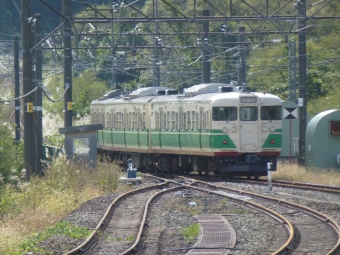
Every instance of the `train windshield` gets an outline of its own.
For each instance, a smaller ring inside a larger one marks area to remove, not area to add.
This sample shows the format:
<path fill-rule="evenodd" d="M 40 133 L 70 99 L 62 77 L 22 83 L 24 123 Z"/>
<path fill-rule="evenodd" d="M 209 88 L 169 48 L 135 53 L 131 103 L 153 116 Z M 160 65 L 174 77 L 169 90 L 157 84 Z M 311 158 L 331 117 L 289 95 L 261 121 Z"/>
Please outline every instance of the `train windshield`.
<path fill-rule="evenodd" d="M 261 108 L 261 120 L 281 120 L 281 106 L 264 106 L 262 107 Z"/>
<path fill-rule="evenodd" d="M 233 121 L 237 120 L 237 107 L 213 107 L 213 121 Z"/>
<path fill-rule="evenodd" d="M 243 121 L 256 121 L 258 118 L 258 112 L 257 107 L 241 107 L 240 110 L 240 120 Z"/>

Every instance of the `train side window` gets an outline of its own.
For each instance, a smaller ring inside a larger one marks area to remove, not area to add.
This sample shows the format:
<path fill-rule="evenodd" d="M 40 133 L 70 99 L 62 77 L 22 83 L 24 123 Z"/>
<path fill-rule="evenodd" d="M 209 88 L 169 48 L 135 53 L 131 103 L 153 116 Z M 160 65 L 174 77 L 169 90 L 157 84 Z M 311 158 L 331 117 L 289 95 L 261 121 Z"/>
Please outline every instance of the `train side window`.
<path fill-rule="evenodd" d="M 133 124 L 132 128 L 135 129 L 137 128 L 137 117 L 139 113 L 136 114 L 134 111 L 132 114 L 132 118 Z"/>
<path fill-rule="evenodd" d="M 115 111 L 113 114 L 112 124 L 112 128 L 116 128 L 116 119 L 117 117 Z"/>
<path fill-rule="evenodd" d="M 199 112 L 200 110 L 200 120 L 199 129 L 203 130 L 205 129 L 204 126 L 205 122 L 204 117 L 204 111 L 203 107 L 200 107 Z"/>
<path fill-rule="evenodd" d="M 127 128 L 127 124 L 128 118 L 127 117 L 127 113 L 126 109 L 124 109 L 124 113 L 122 121 L 123 123 L 122 124 L 122 128 Z"/>
<path fill-rule="evenodd" d="M 163 124 L 164 120 L 163 122 L 164 115 L 163 117 L 163 110 L 161 107 L 159 110 L 159 128 L 162 129 L 163 129 Z"/>
<path fill-rule="evenodd" d="M 183 112 L 183 129 L 186 129 L 186 122 L 187 124 L 186 119 L 186 112 Z"/>
<path fill-rule="evenodd" d="M 192 129 L 196 129 L 196 112 L 194 111 L 192 111 L 192 122 L 191 126 L 192 124 Z"/>
<path fill-rule="evenodd" d="M 156 129 L 160 129 L 159 120 L 159 113 L 157 112 L 155 112 L 155 127 Z"/>
<path fill-rule="evenodd" d="M 116 126 L 117 128 L 121 128 L 121 113 L 119 112 L 115 113 L 117 114 L 117 119 Z"/>
<path fill-rule="evenodd" d="M 196 127 L 194 128 L 199 129 L 199 120 L 200 122 L 199 114 L 200 113 L 196 112 Z"/>
<path fill-rule="evenodd" d="M 143 126 L 141 127 L 144 129 L 146 129 L 146 120 L 145 116 L 146 118 L 146 114 L 144 111 L 142 119 Z"/>
<path fill-rule="evenodd" d="M 171 113 L 171 128 L 174 129 L 176 128 L 176 122 L 175 113 L 173 110 Z"/>
<path fill-rule="evenodd" d="M 179 129 L 183 129 L 183 108 L 179 108 Z"/>
<path fill-rule="evenodd" d="M 281 106 L 264 106 L 262 107 L 261 108 L 261 120 L 281 120 Z"/>
<path fill-rule="evenodd" d="M 170 126 L 171 117 L 170 113 L 171 115 L 170 111 L 167 111 L 167 124 L 166 129 L 170 129 Z"/>
<path fill-rule="evenodd" d="M 243 121 L 256 121 L 258 118 L 258 114 L 257 107 L 241 107 L 240 110 L 240 120 Z"/>
<path fill-rule="evenodd" d="M 108 112 L 107 114 L 106 123 L 106 128 L 110 128 L 111 126 L 111 116 Z"/>
<path fill-rule="evenodd" d="M 191 129 L 191 112 L 189 111 L 187 111 L 187 129 Z"/>

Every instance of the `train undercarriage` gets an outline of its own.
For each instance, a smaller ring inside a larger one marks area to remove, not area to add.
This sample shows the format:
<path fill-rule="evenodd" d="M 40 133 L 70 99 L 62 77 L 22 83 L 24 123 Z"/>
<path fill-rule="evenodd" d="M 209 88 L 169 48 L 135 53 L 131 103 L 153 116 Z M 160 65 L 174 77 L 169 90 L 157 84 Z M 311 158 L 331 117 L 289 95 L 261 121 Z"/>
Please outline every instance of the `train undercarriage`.
<path fill-rule="evenodd" d="M 101 150 L 99 151 L 101 158 L 105 158 L 109 161 L 121 162 L 120 163 L 125 170 L 127 159 L 132 159 L 133 167 L 143 172 L 154 172 L 174 174 L 188 174 L 194 172 L 196 172 L 201 175 L 203 174 L 207 175 L 212 174 L 228 178 L 232 178 L 234 176 L 245 176 L 249 178 L 253 177 L 257 179 L 261 176 L 267 176 L 269 166 L 271 171 L 276 171 L 276 167 L 277 163 L 276 156 L 259 156 L 255 154 L 243 154 L 239 156 L 221 156 L 215 157 L 186 155 L 168 154 L 144 154 L 110 151 Z"/>

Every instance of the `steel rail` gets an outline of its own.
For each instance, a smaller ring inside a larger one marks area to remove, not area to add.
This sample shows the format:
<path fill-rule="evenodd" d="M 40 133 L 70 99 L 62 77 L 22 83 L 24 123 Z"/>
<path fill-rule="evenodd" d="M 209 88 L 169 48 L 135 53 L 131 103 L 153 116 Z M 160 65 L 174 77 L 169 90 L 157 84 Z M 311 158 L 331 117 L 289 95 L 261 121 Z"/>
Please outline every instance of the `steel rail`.
<path fill-rule="evenodd" d="M 147 216 L 149 208 L 149 204 L 150 204 L 152 200 L 164 193 L 166 192 L 173 191 L 177 189 L 181 189 L 183 188 L 182 184 L 181 186 L 175 187 L 165 190 L 163 190 L 159 192 L 151 197 L 150 197 L 145 206 L 142 221 L 140 227 L 135 243 L 127 250 L 122 253 L 120 253 L 120 255 L 124 255 L 133 254 L 139 248 L 137 248 L 140 244 L 142 240 L 142 235 L 145 229 L 146 221 Z M 178 183 L 173 182 L 173 183 L 178 184 Z"/>
<path fill-rule="evenodd" d="M 322 185 L 316 184 L 311 184 L 295 182 L 284 181 L 276 180 L 272 180 L 272 184 L 274 184 L 278 187 L 297 188 L 297 189 L 308 190 L 323 192 L 331 193 L 340 195 L 340 187 L 335 187 Z M 252 184 L 256 184 L 265 185 L 267 184 L 267 180 L 248 180 L 240 178 L 234 179 L 234 180 L 239 182 L 244 182 Z"/>
<path fill-rule="evenodd" d="M 65 255 L 69 255 L 82 254 L 90 249 L 98 240 L 99 236 L 101 232 L 107 225 L 110 220 L 110 217 L 112 213 L 113 208 L 115 207 L 120 200 L 134 193 L 142 191 L 159 187 L 169 184 L 169 180 L 168 182 L 166 179 L 164 183 L 154 185 L 131 191 L 124 193 L 117 197 L 109 206 L 106 212 L 91 234 L 84 242 L 74 249 L 64 254 Z"/>

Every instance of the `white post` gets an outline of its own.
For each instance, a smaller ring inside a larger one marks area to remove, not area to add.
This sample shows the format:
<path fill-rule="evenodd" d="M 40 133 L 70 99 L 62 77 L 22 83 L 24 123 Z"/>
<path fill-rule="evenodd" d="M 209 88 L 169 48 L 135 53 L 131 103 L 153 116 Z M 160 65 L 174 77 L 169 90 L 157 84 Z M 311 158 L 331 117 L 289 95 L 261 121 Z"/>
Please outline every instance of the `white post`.
<path fill-rule="evenodd" d="M 271 163 L 269 162 L 267 162 L 268 179 L 268 183 L 269 191 L 272 191 L 272 187 L 271 172 Z"/>

